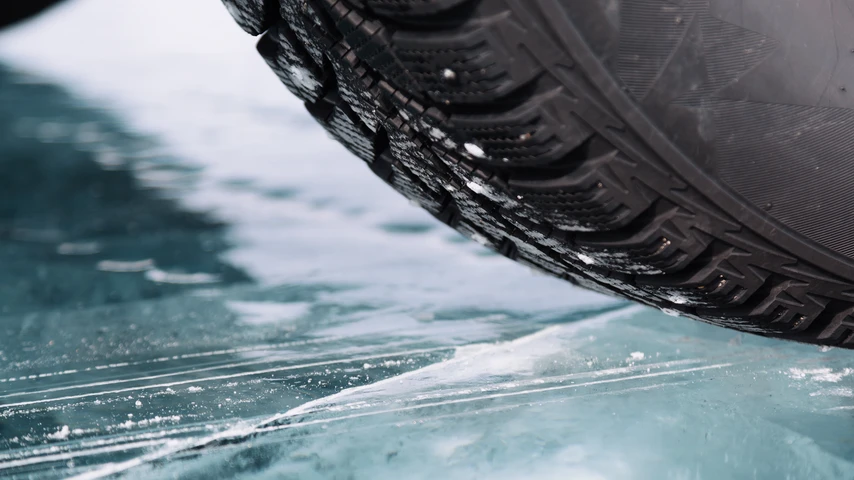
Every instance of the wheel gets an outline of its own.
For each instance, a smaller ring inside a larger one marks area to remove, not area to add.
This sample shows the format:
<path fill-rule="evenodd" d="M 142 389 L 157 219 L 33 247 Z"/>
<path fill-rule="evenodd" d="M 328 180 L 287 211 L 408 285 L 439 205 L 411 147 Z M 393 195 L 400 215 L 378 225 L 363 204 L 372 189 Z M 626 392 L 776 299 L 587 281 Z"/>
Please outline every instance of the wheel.
<path fill-rule="evenodd" d="M 854 80 L 849 93 L 845 81 L 854 78 L 854 12 L 841 2 L 822 4 L 789 0 L 401 0 L 223 0 L 244 30 L 261 37 L 257 49 L 281 80 L 323 126 L 385 182 L 453 228 L 508 257 L 584 287 L 633 299 L 670 313 L 765 336 L 842 347 L 854 347 L 854 158 Z"/>

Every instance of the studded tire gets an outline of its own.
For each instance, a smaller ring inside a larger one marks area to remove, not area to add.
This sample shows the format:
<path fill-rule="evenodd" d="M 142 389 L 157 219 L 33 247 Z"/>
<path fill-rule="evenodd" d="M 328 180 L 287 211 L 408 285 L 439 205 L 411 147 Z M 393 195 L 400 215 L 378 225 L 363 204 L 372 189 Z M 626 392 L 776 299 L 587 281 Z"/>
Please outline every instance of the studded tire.
<path fill-rule="evenodd" d="M 807 76 L 779 59 L 838 58 L 836 44 L 802 41 L 784 36 L 798 29 L 798 0 L 778 0 L 776 9 L 761 9 L 757 0 L 629 0 L 588 0 L 222 0 L 243 29 L 260 37 L 257 50 L 288 89 L 302 100 L 313 117 L 385 182 L 456 230 L 514 260 L 591 289 L 636 300 L 674 314 L 761 335 L 833 346 L 854 347 L 854 242 L 832 230 L 846 231 L 838 219 L 851 217 L 854 169 L 839 162 L 854 137 L 854 119 L 841 89 L 831 86 L 846 65 L 828 69 L 822 95 L 808 95 Z M 744 19 L 781 14 L 774 32 L 764 31 Z M 854 29 L 843 18 L 836 34 Z M 824 220 L 826 229 L 810 227 Z"/>

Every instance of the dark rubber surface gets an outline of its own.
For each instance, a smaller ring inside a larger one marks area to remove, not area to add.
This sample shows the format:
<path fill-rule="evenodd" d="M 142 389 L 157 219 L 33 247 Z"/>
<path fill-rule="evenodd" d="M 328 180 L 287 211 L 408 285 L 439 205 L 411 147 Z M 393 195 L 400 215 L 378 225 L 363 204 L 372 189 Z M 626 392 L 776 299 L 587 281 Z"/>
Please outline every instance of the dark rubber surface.
<path fill-rule="evenodd" d="M 386 182 L 451 226 L 508 257 L 586 287 L 631 298 L 672 313 L 767 336 L 843 347 L 854 347 L 854 147 L 854 80 L 854 14 L 854 3 L 843 0 L 816 2 L 789 0 L 347 0 L 223 0 L 237 21 L 249 34 L 262 34 L 258 49 L 285 85 L 304 101 L 314 117 Z"/>
<path fill-rule="evenodd" d="M 19 22 L 33 16 L 58 3 L 63 0 L 5 0 L 0 7 L 0 28 Z"/>

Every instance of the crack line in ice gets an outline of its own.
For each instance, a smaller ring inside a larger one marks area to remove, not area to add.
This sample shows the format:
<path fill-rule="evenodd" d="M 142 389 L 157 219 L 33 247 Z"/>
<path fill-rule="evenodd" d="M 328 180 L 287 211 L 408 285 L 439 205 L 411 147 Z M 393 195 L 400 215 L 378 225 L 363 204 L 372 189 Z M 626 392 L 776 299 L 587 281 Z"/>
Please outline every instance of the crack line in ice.
<path fill-rule="evenodd" d="M 140 442 L 157 440 L 164 444 L 170 440 L 166 437 L 209 431 L 212 424 L 217 423 L 228 424 L 234 421 L 224 420 L 217 422 L 206 422 L 190 425 L 177 426 L 156 430 L 93 440 L 80 440 L 73 443 L 68 442 L 41 447 L 14 450 L 9 453 L 0 454 L 0 467 L 4 462 L 29 458 L 42 457 L 62 451 L 62 453 L 70 453 L 76 451 L 86 451 L 116 445 L 128 445 Z"/>
<path fill-rule="evenodd" d="M 623 307 L 600 314 L 588 319 L 568 324 L 551 326 L 536 332 L 508 342 L 480 345 L 492 348 L 504 348 L 523 345 L 543 337 L 547 337 L 557 330 L 568 332 L 596 326 L 600 326 L 616 318 L 642 311 L 643 307 L 636 305 Z M 341 397 L 350 396 L 357 393 L 390 383 L 397 383 L 402 380 L 415 376 L 434 369 L 444 368 L 446 361 L 431 365 L 367 385 L 346 389 L 334 394 L 308 402 L 278 416 L 279 419 L 288 418 L 299 414 L 310 413 L 310 409 L 316 406 L 328 404 Z M 465 349 L 470 350 L 479 345 L 468 345 L 456 349 L 456 354 L 454 358 L 448 361 L 459 360 L 459 353 Z M 269 422 L 274 422 L 277 418 L 273 417 Z"/>
<path fill-rule="evenodd" d="M 169 442 L 169 440 L 150 440 L 132 443 L 128 443 L 93 449 L 82 451 L 75 451 L 48 455 L 44 455 L 17 460 L 13 460 L 4 462 L 0 462 L 0 471 L 15 468 L 65 460 L 71 460 L 82 457 L 128 450 L 144 448 L 154 446 L 161 446 Z"/>
<path fill-rule="evenodd" d="M 201 439 L 175 443 L 171 446 L 124 462 L 111 463 L 73 477 L 72 480 L 92 480 L 113 475 L 186 451 L 213 445 L 223 440 L 237 440 L 249 438 L 260 433 L 287 428 L 293 428 L 297 425 L 270 425 L 283 420 L 302 415 L 313 406 L 371 387 L 390 382 L 398 382 L 403 378 L 435 367 L 443 361 L 429 366 L 368 385 L 344 390 L 335 394 L 301 405 L 282 414 L 277 414 L 253 425 L 246 423 L 236 426 Z M 632 379 L 648 378 L 670 374 L 686 373 L 716 368 L 722 368 L 732 364 L 719 364 L 675 371 L 643 375 L 627 378 L 596 381 L 579 384 L 491 395 L 474 398 L 461 399 L 380 412 L 367 412 L 353 415 L 355 417 L 448 404 L 470 402 L 484 399 L 516 396 L 544 391 L 550 391 Z M 574 331 L 595 326 L 600 326 L 616 318 L 626 315 L 631 315 L 643 309 L 639 306 L 630 306 L 611 311 L 590 319 L 572 324 L 547 328 L 535 333 L 500 345 L 504 349 L 508 344 L 519 345 L 550 334 L 556 330 Z M 301 423 L 300 425 L 307 425 L 345 419 L 351 416 Z M 424 349 L 429 351 L 448 350 L 449 346 L 432 349 Z M 463 348 L 455 348 L 456 352 Z"/>
<path fill-rule="evenodd" d="M 129 447 L 138 448 L 149 446 L 176 444 L 176 440 L 150 440 L 146 446 L 143 442 L 127 443 L 109 447 L 47 455 L 31 458 L 25 463 L 0 463 L 0 470 L 4 469 L 63 460 L 71 460 L 80 457 L 125 450 Z M 659 388 L 676 386 L 690 383 L 697 380 L 685 380 L 673 382 L 667 382 L 584 394 L 547 400 L 538 400 L 537 405 L 560 403 L 568 400 L 599 396 L 623 394 L 631 392 L 655 390 Z M 267 427 L 256 425 L 251 434 L 245 437 L 304 426 L 308 426 L 340 420 L 397 412 L 402 409 L 395 409 L 357 414 L 316 421 Z M 516 403 L 478 409 L 475 413 L 469 411 L 428 416 L 421 419 L 425 421 L 432 421 L 450 418 L 457 418 L 474 414 L 492 413 L 509 410 L 530 404 L 529 400 Z M 164 456 L 180 453 L 187 450 L 207 446 L 229 437 L 223 438 L 219 436 L 216 440 L 207 442 L 202 445 L 192 445 Z M 87 472 L 73 479 L 85 479 L 101 478 L 128 469 L 124 469 L 97 476 L 85 476 L 93 472 Z M 434 406 L 430 404 L 422 407 Z"/>
<path fill-rule="evenodd" d="M 689 384 L 697 380 L 681 380 L 683 381 L 668 382 L 602 391 L 593 392 L 567 397 L 563 397 L 547 400 L 537 400 L 536 405 L 542 405 L 565 402 L 569 400 L 599 396 L 616 395 L 639 391 L 647 391 L 669 386 Z M 267 433 L 310 425 L 330 423 L 337 420 L 345 420 L 389 413 L 396 413 L 404 409 L 393 409 L 372 412 L 368 412 L 314 421 L 258 428 L 257 433 Z M 428 421 L 497 412 L 517 408 L 521 406 L 531 405 L 531 401 L 521 401 L 521 402 L 483 408 L 479 408 L 475 411 L 470 411 L 451 413 L 422 417 L 421 420 Z M 445 405 L 442 403 L 423 406 L 406 407 L 410 410 L 431 407 L 437 405 Z M 399 424 L 399 420 L 394 420 L 392 424 Z"/>
<path fill-rule="evenodd" d="M 298 423 L 299 424 L 269 425 L 272 423 L 302 415 L 300 407 L 252 426 L 241 426 L 221 432 L 195 442 L 191 442 L 124 462 L 110 464 L 95 470 L 73 477 L 72 480 L 92 480 L 112 475 L 185 451 L 213 445 L 222 440 L 241 440 L 260 434 L 288 429 L 328 423 L 344 420 L 448 405 L 468 403 L 478 401 L 521 396 L 531 394 L 557 391 L 604 384 L 682 374 L 729 367 L 736 363 L 717 364 L 678 370 L 652 373 L 620 378 L 601 380 L 569 385 L 564 385 L 513 392 L 500 393 L 469 398 L 450 400 L 377 411 L 359 413 Z M 327 399 L 348 391 L 363 388 L 358 387 L 330 395 Z M 399 376 L 377 382 L 399 381 Z M 636 387 L 640 389 L 650 389 L 658 387 L 649 385 Z M 606 394 L 609 392 L 595 392 L 593 395 Z M 623 392 L 631 389 L 619 389 Z M 678 384 L 687 382 L 674 382 Z"/>
<path fill-rule="evenodd" d="M 476 392 L 481 393 L 506 390 L 534 385 L 542 385 L 552 383 L 557 383 L 578 378 L 602 377 L 643 370 L 656 369 L 660 367 L 668 367 L 679 366 L 703 362 L 709 359 L 699 358 L 697 359 L 688 359 L 652 364 L 637 365 L 629 367 L 623 367 L 604 370 L 599 370 L 539 378 L 530 380 L 521 380 L 498 383 L 472 388 L 436 390 L 409 398 L 404 401 L 422 401 L 431 399 L 464 395 Z M 308 411 L 304 413 L 312 414 L 343 410 L 349 408 L 354 410 L 356 406 L 362 405 L 361 401 L 337 405 L 333 407 Z M 634 377 L 623 377 L 631 380 Z M 383 403 L 378 403 L 370 406 L 376 406 Z M 399 381 L 399 377 L 392 377 Z M 376 383 L 371 385 L 375 387 Z"/>
<path fill-rule="evenodd" d="M 149 380 L 193 373 L 222 369 L 241 367 L 267 363 L 276 363 L 284 360 L 267 359 L 263 359 L 237 363 L 220 365 L 213 367 L 206 367 L 162 374 L 126 379 L 113 380 L 51 388 L 38 391 L 24 391 L 1 395 L 0 398 L 35 395 L 53 392 L 118 384 L 144 380 Z M 185 356 L 156 359 L 138 363 L 165 361 L 181 358 L 189 357 L 190 355 Z M 410 345 L 418 342 L 398 342 L 394 343 L 387 343 L 386 346 L 403 346 Z M 92 367 L 81 370 L 68 371 L 68 373 L 77 373 L 80 371 L 101 370 L 108 367 Z M 241 350 L 240 353 L 247 351 L 258 351 L 271 350 L 277 348 L 274 344 L 268 348 L 261 348 L 250 350 Z M 133 365 L 133 363 L 112 364 L 109 368 Z M 320 341 L 316 342 L 305 341 L 299 344 L 320 343 Z M 329 338 L 339 340 L 345 337 L 331 337 Z M 7 405 L 0 404 L 0 409 Z M 67 372 L 61 372 L 63 375 Z M 445 347 L 449 349 L 453 347 Z M 292 342 L 295 344 L 299 342 Z"/>
<path fill-rule="evenodd" d="M 161 374 L 123 379 L 105 381 L 51 388 L 37 391 L 23 391 L 10 394 L 0 395 L 0 398 L 7 398 L 11 397 L 37 395 L 54 392 L 105 386 L 142 381 L 154 380 L 163 378 L 211 371 L 233 369 L 267 363 L 276 363 L 277 361 L 270 358 L 243 362 L 225 364 L 209 367 L 197 368 Z M 6 407 L 8 405 L 0 405 L 0 408 Z"/>
<path fill-rule="evenodd" d="M 286 360 L 284 359 L 277 359 L 270 357 L 262 359 L 242 362 L 229 363 L 208 367 L 196 368 L 161 374 L 124 379 L 110 380 L 85 384 L 72 385 L 61 387 L 56 387 L 42 390 L 17 392 L 10 394 L 0 395 L 0 398 L 7 398 L 11 397 L 36 395 L 61 391 L 98 387 L 127 383 L 152 380 L 176 376 L 219 370 L 225 370 L 244 367 L 268 363 L 278 363 Z M 8 406 L 0 404 L 0 408 Z"/>
<path fill-rule="evenodd" d="M 47 403 L 106 395 L 182 385 L 250 376 L 254 376 L 284 371 L 329 365 L 357 362 L 382 358 L 412 355 L 452 350 L 452 346 L 430 348 L 357 357 L 335 360 L 272 368 L 255 371 L 186 380 L 161 384 L 140 386 L 101 392 L 95 392 L 77 395 L 13 403 L 0 405 L 0 408 L 8 408 Z"/>
<path fill-rule="evenodd" d="M 271 350 L 287 347 L 326 343 L 344 339 L 347 337 L 336 336 L 318 339 L 304 340 L 274 344 L 259 345 L 218 350 L 206 352 L 191 353 L 132 362 L 124 362 L 105 365 L 100 365 L 83 369 L 73 369 L 55 372 L 42 373 L 37 375 L 14 376 L 0 379 L 0 383 L 12 382 L 31 379 L 36 379 L 73 374 L 95 370 L 111 369 L 165 362 L 186 359 L 207 357 L 249 352 Z M 1 399 L 18 394 L 0 395 Z"/>
<path fill-rule="evenodd" d="M 297 423 L 271 426 L 263 426 L 256 428 L 254 433 L 259 432 L 269 432 L 318 424 L 323 424 L 348 419 L 392 413 L 396 413 L 434 407 L 474 402 L 484 400 L 488 400 L 572 389 L 596 385 L 609 384 L 626 381 L 651 378 L 724 368 L 735 365 L 735 363 L 723 363 L 678 370 L 652 373 L 612 379 L 600 380 L 576 384 L 539 388 L 514 392 L 500 393 L 467 398 L 441 401 L 391 409 L 359 413 L 330 418 Z M 297 414 L 285 418 L 301 415 Z"/>

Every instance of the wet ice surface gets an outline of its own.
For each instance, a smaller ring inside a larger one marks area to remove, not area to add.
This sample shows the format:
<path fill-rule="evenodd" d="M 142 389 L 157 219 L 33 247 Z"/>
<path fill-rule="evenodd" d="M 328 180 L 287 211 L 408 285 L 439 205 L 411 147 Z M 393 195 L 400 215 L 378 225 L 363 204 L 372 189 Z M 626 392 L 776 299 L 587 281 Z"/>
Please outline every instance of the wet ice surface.
<path fill-rule="evenodd" d="M 0 329 L 0 476 L 35 478 L 122 476 L 196 478 L 835 478 L 853 476 L 854 376 L 850 352 L 781 343 L 742 335 L 611 300 L 529 272 L 462 239 L 398 196 L 316 127 L 253 52 L 252 42 L 234 27 L 219 2 L 211 0 L 76 0 L 0 38 Z"/>

